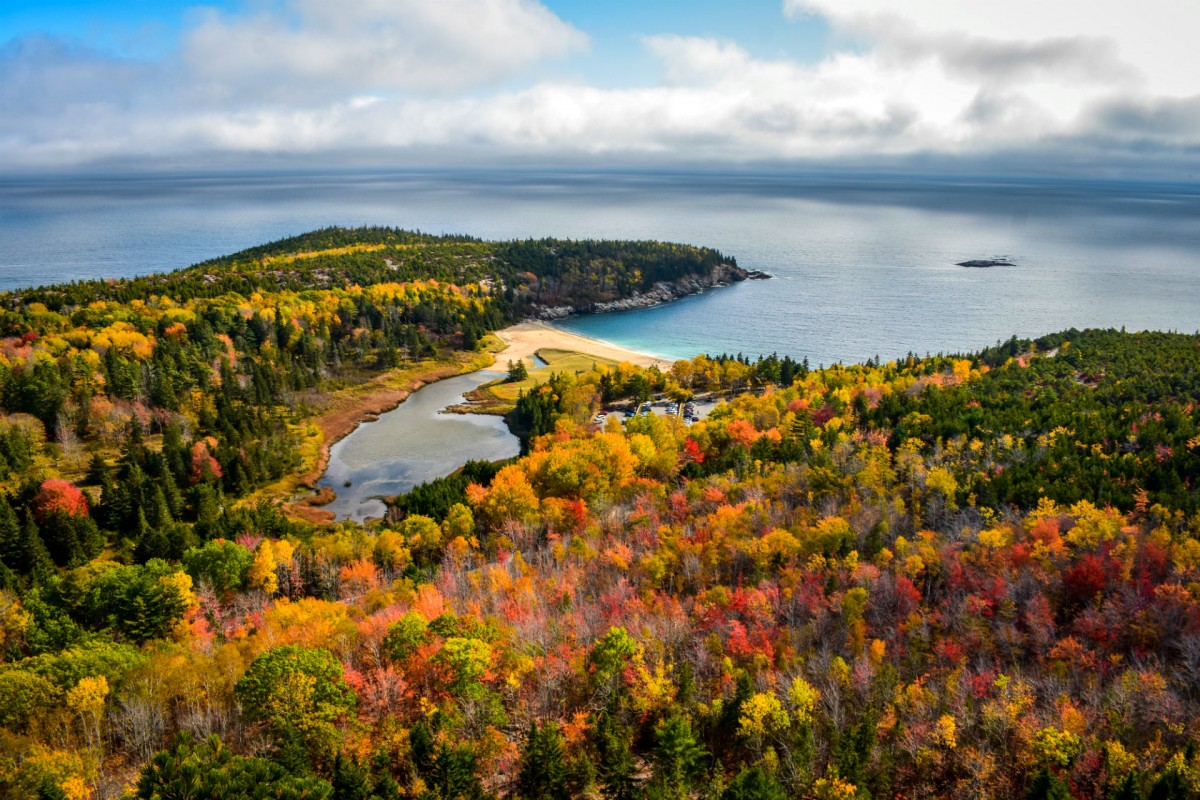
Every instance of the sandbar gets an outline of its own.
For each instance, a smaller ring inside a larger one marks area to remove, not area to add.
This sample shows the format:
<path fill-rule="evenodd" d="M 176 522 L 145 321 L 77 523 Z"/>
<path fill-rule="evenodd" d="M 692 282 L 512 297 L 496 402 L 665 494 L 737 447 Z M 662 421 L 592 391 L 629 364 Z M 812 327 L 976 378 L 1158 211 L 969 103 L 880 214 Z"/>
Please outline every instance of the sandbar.
<path fill-rule="evenodd" d="M 574 351 L 619 362 L 627 362 L 643 367 L 657 366 L 665 370 L 672 366 L 674 361 L 627 349 L 611 343 L 570 332 L 541 321 L 526 321 L 495 332 L 508 346 L 496 355 L 496 364 L 502 366 L 509 360 L 530 357 L 542 348 L 549 348 Z"/>

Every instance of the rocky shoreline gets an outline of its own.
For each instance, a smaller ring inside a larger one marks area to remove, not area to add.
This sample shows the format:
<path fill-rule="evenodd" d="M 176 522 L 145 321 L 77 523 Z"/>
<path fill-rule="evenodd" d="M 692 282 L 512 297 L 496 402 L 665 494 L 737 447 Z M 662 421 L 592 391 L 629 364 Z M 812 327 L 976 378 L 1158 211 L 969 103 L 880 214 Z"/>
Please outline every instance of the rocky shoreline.
<path fill-rule="evenodd" d="M 710 289 L 723 287 L 747 280 L 765 280 L 773 276 L 758 270 L 746 270 L 732 264 L 723 264 L 707 276 L 691 276 L 672 282 L 659 281 L 646 292 L 635 293 L 631 297 L 583 305 L 543 307 L 534 315 L 536 319 L 549 321 L 563 319 L 571 316 L 633 310 L 660 305 L 692 295 L 699 294 Z"/>

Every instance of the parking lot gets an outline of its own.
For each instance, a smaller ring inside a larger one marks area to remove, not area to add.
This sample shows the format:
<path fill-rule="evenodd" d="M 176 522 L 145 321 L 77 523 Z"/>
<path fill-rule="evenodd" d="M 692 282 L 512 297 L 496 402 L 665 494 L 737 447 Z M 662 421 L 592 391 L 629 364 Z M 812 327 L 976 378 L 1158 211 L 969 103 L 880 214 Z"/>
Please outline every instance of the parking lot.
<path fill-rule="evenodd" d="M 636 409 L 615 406 L 604 410 L 594 418 L 593 422 L 597 424 L 604 424 L 609 416 L 616 416 L 624 422 L 629 419 L 639 415 L 676 416 L 686 424 L 691 424 L 707 417 L 720 401 L 704 400 L 689 401 L 681 406 L 667 400 L 645 402 Z"/>

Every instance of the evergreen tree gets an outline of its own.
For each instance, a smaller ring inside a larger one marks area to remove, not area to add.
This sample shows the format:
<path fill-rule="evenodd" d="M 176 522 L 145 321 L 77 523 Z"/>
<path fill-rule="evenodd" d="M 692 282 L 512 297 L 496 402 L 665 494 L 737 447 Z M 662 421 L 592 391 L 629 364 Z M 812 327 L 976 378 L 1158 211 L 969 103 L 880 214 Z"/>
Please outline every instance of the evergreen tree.
<path fill-rule="evenodd" d="M 1146 800 L 1192 800 L 1195 796 L 1188 786 L 1183 775 L 1176 769 L 1169 768 L 1158 777 L 1151 787 Z"/>
<path fill-rule="evenodd" d="M 170 543 L 163 529 L 150 524 L 144 511 L 139 509 L 136 516 L 136 524 L 134 530 L 136 559 L 140 562 L 145 562 L 156 558 L 165 559 L 170 558 Z"/>
<path fill-rule="evenodd" d="M 628 736 L 620 727 L 612 714 L 606 712 L 598 718 L 595 728 L 595 747 L 597 754 L 597 776 L 602 796 L 607 800 L 634 800 L 638 795 L 635 777 L 636 766 L 630 751 Z"/>
<path fill-rule="evenodd" d="M 783 786 L 763 767 L 757 765 L 739 773 L 729 784 L 720 795 L 720 800 L 788 800 L 789 796 Z"/>
<path fill-rule="evenodd" d="M 150 524 L 156 528 L 168 526 L 173 521 L 173 516 L 165 496 L 161 483 L 156 483 L 151 494 L 147 518 Z"/>
<path fill-rule="evenodd" d="M 280 765 L 258 758 L 247 758 L 233 755 L 215 735 L 197 746 L 188 734 L 180 734 L 173 747 L 156 754 L 142 770 L 133 797 L 137 800 L 173 800 L 185 798 L 238 798 L 242 800 L 331 800 L 332 787 L 320 779 L 291 775 Z"/>
<path fill-rule="evenodd" d="M 522 756 L 520 770 L 517 780 L 516 795 L 524 800 L 569 800 L 570 796 L 567 785 L 562 736 L 554 722 L 548 722 L 541 726 L 531 722 Z"/>
<path fill-rule="evenodd" d="M 420 720 L 412 729 L 409 734 L 410 754 L 413 767 L 418 776 L 427 777 L 433 772 L 435 753 L 433 734 L 428 723 L 424 720 Z"/>
<path fill-rule="evenodd" d="M 368 773 L 343 753 L 339 753 L 335 759 L 331 782 L 333 791 L 331 800 L 371 800 L 371 794 Z"/>
<path fill-rule="evenodd" d="M 381 753 L 376 757 L 374 765 L 373 791 L 374 797 L 378 800 L 401 800 L 402 796 L 401 788 L 389 770 L 390 763 L 386 755 Z"/>
<path fill-rule="evenodd" d="M 219 490 L 206 483 L 199 483 L 192 491 L 192 503 L 194 510 L 196 522 L 194 528 L 194 532 L 199 539 L 207 541 L 220 537 L 222 533 L 221 500 Z"/>
<path fill-rule="evenodd" d="M 34 585 L 40 586 L 48 583 L 55 573 L 55 565 L 35 523 L 32 515 L 28 515 L 22 530 L 22 543 L 25 549 L 23 566 L 25 570 L 29 574 Z"/>
<path fill-rule="evenodd" d="M 593 796 L 596 780 L 597 771 L 594 763 L 587 753 L 580 753 L 575 757 L 569 760 L 567 766 L 567 780 L 570 793 L 572 797 Z"/>
<path fill-rule="evenodd" d="M 434 797 L 444 800 L 484 800 L 487 796 L 477 775 L 476 756 L 471 747 L 467 745 L 452 747 L 442 743 L 437 749 L 428 778 L 428 784 Z"/>
<path fill-rule="evenodd" d="M 1066 784 L 1047 769 L 1043 768 L 1035 774 L 1026 792 L 1026 800 L 1071 800 L 1071 795 Z"/>
<path fill-rule="evenodd" d="M 699 773 L 707 753 L 695 737 L 689 721 L 684 716 L 674 715 L 658 725 L 656 729 L 657 740 L 654 752 L 654 783 L 662 798 L 685 798 L 695 778 Z"/>
<path fill-rule="evenodd" d="M 16 571 L 27 571 L 28 564 L 27 551 L 23 537 L 20 523 L 8 499 L 7 495 L 0 493 L 0 562 Z"/>
<path fill-rule="evenodd" d="M 14 547 L 15 568 L 19 572 L 30 575 L 34 579 L 34 583 L 42 583 L 54 573 L 55 563 L 41 535 L 41 531 L 32 514 L 27 513 Z"/>
<path fill-rule="evenodd" d="M 837 773 L 849 782 L 859 786 L 867 784 L 866 767 L 875 742 L 876 712 L 873 708 L 868 708 L 862 716 L 861 721 L 842 732 L 837 742 L 834 753 Z"/>
<path fill-rule="evenodd" d="M 1143 794 L 1139 777 L 1136 772 L 1130 771 L 1113 787 L 1109 795 L 1109 800 L 1143 800 Z"/>
<path fill-rule="evenodd" d="M 36 796 L 36 800 L 70 800 L 70 797 L 57 783 L 50 779 L 46 779 L 38 788 Z"/>

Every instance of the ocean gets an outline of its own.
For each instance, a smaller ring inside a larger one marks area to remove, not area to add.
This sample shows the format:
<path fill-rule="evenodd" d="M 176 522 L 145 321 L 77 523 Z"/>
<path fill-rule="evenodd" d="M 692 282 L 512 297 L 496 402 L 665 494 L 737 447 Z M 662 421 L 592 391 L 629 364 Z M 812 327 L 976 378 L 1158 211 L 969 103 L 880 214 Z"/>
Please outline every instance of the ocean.
<path fill-rule="evenodd" d="M 720 173 L 600 173 L 500 170 L 470 171 L 0 178 L 0 289 L 169 270 L 321 226 L 377 224 L 495 239 L 542 237 L 659 239 L 711 246 L 775 277 L 716 290 L 659 308 L 567 320 L 565 328 L 656 355 L 682 359 L 698 353 L 788 354 L 817 364 L 978 349 L 1015 335 L 1029 338 L 1073 326 L 1194 331 L 1200 328 L 1200 185 L 996 180 L 899 176 Z M 975 269 L 956 266 L 956 262 L 1006 255 L 1016 266 Z"/>

